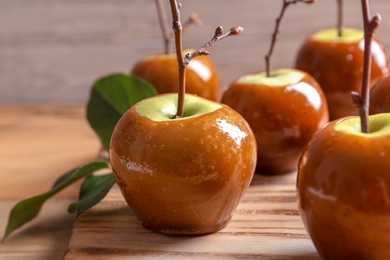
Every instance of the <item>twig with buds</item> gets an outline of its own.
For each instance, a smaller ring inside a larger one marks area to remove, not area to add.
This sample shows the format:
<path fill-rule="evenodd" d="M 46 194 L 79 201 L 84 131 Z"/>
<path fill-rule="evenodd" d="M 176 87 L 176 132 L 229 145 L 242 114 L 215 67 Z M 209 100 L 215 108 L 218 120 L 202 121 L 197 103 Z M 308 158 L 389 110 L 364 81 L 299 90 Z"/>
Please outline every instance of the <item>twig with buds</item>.
<path fill-rule="evenodd" d="M 266 69 L 267 77 L 271 77 L 271 57 L 273 53 L 277 39 L 277 38 L 279 31 L 280 24 L 283 17 L 286 9 L 289 5 L 298 3 L 299 2 L 310 4 L 314 2 L 314 0 L 283 0 L 283 5 L 280 13 L 277 19 L 276 18 L 276 23 L 274 31 L 272 35 L 272 38 L 270 48 L 268 53 L 265 57 L 266 65 Z"/>
<path fill-rule="evenodd" d="M 171 40 L 174 35 L 172 33 L 168 32 L 168 30 L 166 22 L 167 21 L 163 4 L 162 4 L 161 0 L 155 0 L 161 30 L 164 42 L 164 46 L 165 54 L 169 54 L 170 52 L 171 47 L 170 46 Z M 194 25 L 198 27 L 202 25 L 202 21 L 200 20 L 195 12 L 192 12 L 186 22 L 184 22 L 182 26 L 182 30 L 183 32 L 187 30 L 191 25 Z"/>
<path fill-rule="evenodd" d="M 200 48 L 194 52 L 188 54 L 183 58 L 182 38 L 182 34 L 183 28 L 180 21 L 180 14 L 181 4 L 177 4 L 177 0 L 170 0 L 172 15 L 172 27 L 175 35 L 176 51 L 179 73 L 178 100 L 178 109 L 175 118 L 180 118 L 184 116 L 185 83 L 186 68 L 191 60 L 196 57 L 210 54 L 205 50 L 210 47 L 214 44 L 214 43 L 227 37 L 240 34 L 244 29 L 241 27 L 234 27 L 230 29 L 227 33 L 223 34 L 223 29 L 221 26 L 217 28 L 214 35 L 212 39 Z"/>
<path fill-rule="evenodd" d="M 381 16 L 377 13 L 370 21 L 369 7 L 368 0 L 362 0 L 363 21 L 364 25 L 364 39 L 365 43 L 364 48 L 364 63 L 363 68 L 362 83 L 361 96 L 356 92 L 351 92 L 352 100 L 357 107 L 359 114 L 361 122 L 361 131 L 364 133 L 368 133 L 370 132 L 368 120 L 369 108 L 369 93 L 370 89 L 371 67 L 371 44 L 373 35 L 375 31 L 379 26 L 381 22 Z"/>

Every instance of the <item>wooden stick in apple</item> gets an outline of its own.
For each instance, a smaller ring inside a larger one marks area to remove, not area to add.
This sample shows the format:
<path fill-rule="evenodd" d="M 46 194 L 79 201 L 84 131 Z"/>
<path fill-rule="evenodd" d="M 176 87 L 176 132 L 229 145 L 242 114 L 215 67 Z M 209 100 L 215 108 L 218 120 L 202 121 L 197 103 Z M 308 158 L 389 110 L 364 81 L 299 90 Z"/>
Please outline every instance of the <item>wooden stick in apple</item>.
<path fill-rule="evenodd" d="M 338 36 L 341 37 L 343 33 L 343 4 L 342 0 L 337 0 L 337 26 Z"/>
<path fill-rule="evenodd" d="M 299 2 L 309 3 L 313 3 L 315 1 L 313 0 L 283 0 L 283 5 L 280 13 L 277 19 L 276 18 L 276 23 L 274 31 L 272 35 L 270 48 L 268 53 L 265 57 L 266 65 L 266 69 L 267 77 L 271 77 L 271 57 L 273 53 L 275 46 L 277 38 L 278 32 L 279 34 L 279 29 L 281 22 L 282 19 L 284 15 L 285 11 L 290 4 L 295 4 Z"/>
<path fill-rule="evenodd" d="M 290 172 L 297 170 L 299 157 L 314 133 L 318 131 L 329 119 L 328 108 L 324 93 L 315 78 L 304 71 L 291 68 L 285 68 L 271 69 L 270 62 L 278 34 L 280 24 L 287 7 L 291 4 L 300 2 L 309 3 L 314 1 L 303 0 L 299 1 L 284 0 L 281 12 L 276 20 L 276 24 L 271 43 L 270 51 L 266 57 L 267 69 L 246 74 L 239 76 L 229 84 L 222 96 L 222 103 L 227 105 L 239 112 L 248 122 L 256 136 L 258 151 L 257 167 L 256 172 L 266 174 L 278 174 Z"/>
<path fill-rule="evenodd" d="M 186 68 L 190 61 L 195 57 L 210 54 L 205 50 L 209 47 L 214 43 L 227 37 L 240 34 L 244 29 L 241 27 L 234 27 L 230 29 L 227 33 L 223 34 L 223 29 L 221 26 L 217 28 L 214 35 L 212 39 L 200 48 L 194 52 L 188 54 L 183 57 L 182 35 L 183 29 L 180 19 L 180 12 L 181 4 L 178 4 L 176 0 L 170 0 L 172 16 L 172 27 L 175 35 L 176 53 L 178 64 L 179 75 L 178 96 L 178 107 L 177 112 L 175 118 L 180 118 L 184 116 L 184 110 L 185 88 L 185 80 Z"/>
<path fill-rule="evenodd" d="M 180 5 L 174 0 L 170 0 L 172 12 L 174 36 L 176 41 L 177 61 L 180 72 L 179 77 L 181 99 L 178 93 L 171 93 L 159 95 L 143 100 L 132 106 L 119 120 L 112 134 L 110 145 L 110 160 L 115 177 L 124 197 L 144 227 L 156 231 L 168 234 L 199 235 L 215 232 L 226 226 L 253 177 L 257 159 L 257 143 L 252 130 L 244 118 L 236 111 L 228 106 L 197 96 L 184 93 L 186 67 L 194 57 L 208 55 L 206 49 L 216 42 L 231 35 L 237 35 L 242 31 L 242 27 L 234 27 L 224 34 L 222 27 L 218 27 L 213 38 L 199 49 L 186 55 L 182 50 L 182 25 L 180 21 Z M 173 84 L 177 85 L 176 79 Z"/>
<path fill-rule="evenodd" d="M 170 46 L 171 42 L 172 34 L 169 33 L 167 23 L 166 24 L 167 19 L 165 13 L 164 7 L 161 1 L 162 0 L 155 0 L 161 30 L 164 42 L 164 46 L 165 54 L 169 54 L 170 52 Z M 184 32 L 189 26 L 193 25 L 198 26 L 202 25 L 202 21 L 200 20 L 195 12 L 193 12 L 188 19 L 184 22 L 182 26 Z"/>
<path fill-rule="evenodd" d="M 381 18 L 379 14 L 377 14 L 370 20 L 369 4 L 367 0 L 362 0 L 362 6 L 364 29 L 364 39 L 365 43 L 364 48 L 364 61 L 363 68 L 362 83 L 361 96 L 355 91 L 351 92 L 353 103 L 357 105 L 358 110 L 361 122 L 361 131 L 364 133 L 369 133 L 369 125 L 368 121 L 369 109 L 369 98 L 371 70 L 371 44 L 373 35 L 375 31 L 379 26 L 381 21 Z"/>
<path fill-rule="evenodd" d="M 313 137 L 303 153 L 299 163 L 297 179 L 298 201 L 300 215 L 307 231 L 322 259 L 390 259 L 390 242 L 388 234 L 389 223 L 380 219 L 388 218 L 389 200 L 388 188 L 390 184 L 389 172 L 390 162 L 388 156 L 390 152 L 390 113 L 384 113 L 368 116 L 367 112 L 370 81 L 371 46 L 371 38 L 380 21 L 380 16 L 376 15 L 370 20 L 368 0 L 361 0 L 364 24 L 364 52 L 362 90 L 361 96 L 354 91 L 352 95 L 354 103 L 358 106 L 360 117 L 350 116 L 335 120 L 326 125 Z"/>

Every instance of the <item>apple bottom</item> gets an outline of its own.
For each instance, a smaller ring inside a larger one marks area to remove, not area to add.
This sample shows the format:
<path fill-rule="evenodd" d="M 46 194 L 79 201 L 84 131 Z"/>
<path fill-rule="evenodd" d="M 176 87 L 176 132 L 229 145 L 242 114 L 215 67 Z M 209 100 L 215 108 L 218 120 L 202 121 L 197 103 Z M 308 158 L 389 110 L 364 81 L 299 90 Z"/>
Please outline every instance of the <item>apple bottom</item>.
<path fill-rule="evenodd" d="M 264 148 L 261 159 L 261 163 L 257 164 L 255 172 L 260 173 L 264 175 L 278 175 L 285 174 L 291 172 L 296 171 L 297 167 L 297 162 L 298 162 L 303 149 L 296 149 L 295 147 L 287 151 L 277 153 L 276 151 L 272 156 L 268 156 L 263 152 L 267 151 Z"/>
<path fill-rule="evenodd" d="M 329 117 L 331 121 L 345 117 L 352 116 L 357 116 L 358 114 L 358 109 L 357 109 L 355 104 L 353 104 L 351 96 L 351 91 L 328 92 L 324 91 L 326 96 L 327 102 L 330 105 L 328 106 L 329 112 Z"/>
<path fill-rule="evenodd" d="M 221 105 L 219 109 L 202 115 L 179 119 L 172 119 L 158 122 L 138 114 L 134 106 L 122 117 L 115 128 L 111 142 L 111 162 L 119 186 L 126 201 L 136 214 L 144 227 L 160 232 L 173 234 L 194 235 L 214 232 L 224 227 L 231 218 L 233 212 L 250 183 L 253 176 L 256 163 L 256 142 L 254 136 L 245 120 L 236 112 L 226 106 Z M 187 104 L 191 101 L 186 97 Z"/>
<path fill-rule="evenodd" d="M 345 127 L 350 132 L 342 132 L 335 130 L 335 126 L 350 119 L 342 119 L 328 124 L 317 134 L 313 137 L 300 161 L 297 182 L 299 198 L 299 207 L 304 225 L 319 253 L 323 259 L 390 259 L 390 168 L 390 133 L 389 129 L 380 134 L 354 134 L 359 128 L 355 123 Z M 383 124 L 379 119 L 370 125 L 375 133 L 375 128 L 382 128 Z M 388 117 L 385 125 L 390 126 L 390 114 L 382 114 L 381 118 Z"/>
<path fill-rule="evenodd" d="M 318 252 L 323 259 L 390 259 L 390 241 L 389 237 L 390 227 L 389 214 L 370 214 L 366 212 L 361 212 L 350 206 L 345 204 L 339 205 L 330 204 L 325 204 L 321 201 L 313 199 L 312 204 L 321 204 L 321 209 L 312 209 L 311 212 L 304 216 L 304 221 L 306 230 L 310 231 L 310 236 Z"/>

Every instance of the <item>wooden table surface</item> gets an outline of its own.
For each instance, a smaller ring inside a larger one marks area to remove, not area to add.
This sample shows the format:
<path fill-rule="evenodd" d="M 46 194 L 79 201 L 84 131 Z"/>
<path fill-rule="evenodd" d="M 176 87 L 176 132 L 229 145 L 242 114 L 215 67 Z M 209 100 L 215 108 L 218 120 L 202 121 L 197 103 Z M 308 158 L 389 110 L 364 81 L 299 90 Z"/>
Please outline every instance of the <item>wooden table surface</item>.
<path fill-rule="evenodd" d="M 70 169 L 95 159 L 101 146 L 85 120 L 85 104 L 91 84 L 99 77 L 115 72 L 127 72 L 135 61 L 145 55 L 162 51 L 162 45 L 153 0 L 0 0 L 0 225 L 0 239 L 4 230 L 10 209 L 19 200 L 47 191 L 58 176 Z M 105 220 L 104 211 L 122 218 L 130 217 L 125 224 L 141 233 L 143 239 L 151 236 L 156 243 L 166 239 L 172 246 L 167 248 L 173 257 L 192 256 L 190 248 L 197 245 L 183 240 L 182 252 L 173 246 L 181 243 L 175 238 L 168 238 L 143 231 L 134 221 L 132 213 L 123 203 L 117 190 L 113 189 L 107 198 L 87 215 L 80 217 L 76 224 L 75 217 L 66 212 L 67 205 L 76 199 L 78 190 L 76 185 L 63 191 L 44 206 L 39 217 L 11 235 L 5 243 L 0 244 L 0 259 L 63 259 L 83 259 L 74 256 L 87 256 L 95 250 L 84 238 L 92 235 L 87 231 L 93 217 L 97 222 Z M 237 76 L 264 68 L 263 56 L 267 50 L 276 15 L 279 11 L 281 1 L 271 0 L 256 1 L 252 0 L 233 1 L 223 0 L 183 1 L 183 18 L 195 10 L 204 22 L 203 28 L 192 28 L 185 35 L 184 46 L 198 47 L 209 39 L 216 26 L 221 25 L 227 28 L 237 25 L 244 26 L 244 34 L 236 38 L 227 39 L 211 49 L 211 56 L 220 70 L 224 87 Z M 273 236 L 261 229 L 255 240 L 250 240 L 253 246 L 248 257 L 277 257 L 274 250 L 279 246 L 272 239 L 279 236 L 289 242 L 289 248 L 298 256 L 317 257 L 297 215 L 293 192 L 294 186 L 294 175 L 288 175 L 277 181 L 258 175 L 253 190 L 247 196 L 280 188 L 288 193 L 289 201 L 281 206 L 291 214 L 287 216 L 278 215 L 291 230 L 280 228 Z M 273 62 L 275 67 L 292 66 L 297 48 L 308 34 L 320 29 L 331 27 L 335 24 L 335 1 L 317 0 L 314 5 L 293 6 L 286 15 Z M 384 19 L 377 34 L 386 47 L 390 49 L 390 6 L 387 0 L 371 0 L 371 14 L 379 12 Z M 360 4 L 355 0 L 345 0 L 345 26 L 362 28 Z M 248 204 L 242 203 L 230 225 L 220 233 L 222 238 L 241 228 L 235 221 L 243 216 Z M 121 250 L 116 248 L 118 258 L 135 251 L 129 246 Z M 104 229 L 105 233 L 111 238 L 118 233 L 116 229 Z M 72 242 L 68 244 L 75 223 L 83 232 L 73 233 Z M 249 237 L 242 229 L 238 246 Z M 273 207 L 264 197 L 258 207 Z M 218 234 L 210 236 L 206 241 L 218 241 Z M 268 251 L 259 251 L 263 242 L 269 246 Z M 221 244 L 217 245 L 226 252 L 231 252 Z M 257 186 L 264 181 L 270 186 Z M 140 250 L 136 254 L 140 257 L 144 251 Z M 95 243 L 98 237 L 90 237 Z M 119 232 L 121 239 L 125 235 Z"/>

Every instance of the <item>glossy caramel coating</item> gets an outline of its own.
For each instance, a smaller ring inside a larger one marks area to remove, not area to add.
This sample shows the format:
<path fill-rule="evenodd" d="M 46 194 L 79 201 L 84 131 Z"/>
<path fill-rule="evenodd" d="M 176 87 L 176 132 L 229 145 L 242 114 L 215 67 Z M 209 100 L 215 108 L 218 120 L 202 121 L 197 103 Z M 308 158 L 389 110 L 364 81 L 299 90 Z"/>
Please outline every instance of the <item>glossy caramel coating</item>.
<path fill-rule="evenodd" d="M 377 82 L 373 87 L 370 92 L 370 101 L 369 106 L 370 114 L 386 113 L 390 112 L 390 76 L 385 76 L 377 81 Z"/>
<path fill-rule="evenodd" d="M 159 94 L 170 93 L 177 93 L 178 89 L 178 67 L 177 60 L 175 55 L 154 55 L 156 56 L 151 56 L 137 62 L 134 66 L 130 74 L 132 75 L 140 77 L 151 83 L 156 89 Z M 194 94 L 213 101 L 219 101 L 221 94 L 221 82 L 218 70 L 210 58 L 206 56 L 198 56 L 189 63 L 186 72 L 186 93 Z"/>
<path fill-rule="evenodd" d="M 241 114 L 247 121 L 251 127 L 257 140 L 258 152 L 257 167 L 256 172 L 266 174 L 277 174 L 289 172 L 296 170 L 301 153 L 313 134 L 326 123 L 328 122 L 328 110 L 325 97 L 320 87 L 313 77 L 305 73 L 305 75 L 299 82 L 289 85 L 272 87 L 259 84 L 244 84 L 240 83 L 236 80 L 230 84 L 228 88 L 224 93 L 222 99 L 222 103 L 226 104 Z"/>
<path fill-rule="evenodd" d="M 298 172 L 297 185 L 299 196 L 299 207 L 304 224 L 322 259 L 390 259 L 390 139 L 390 135 L 375 137 L 362 137 L 335 131 L 334 127 L 339 120 L 329 123 L 326 127 L 313 137 L 301 159 Z"/>
<path fill-rule="evenodd" d="M 165 233 L 190 235 L 205 234 L 217 231 L 225 226 L 231 218 L 233 212 L 250 183 L 254 173 L 256 162 L 256 142 L 253 134 L 247 122 L 236 112 L 225 106 L 210 113 L 189 118 L 159 122 L 154 121 L 137 113 L 135 105 L 120 119 L 113 133 L 110 152 L 112 167 L 124 197 L 139 219 L 146 228 Z"/>
<path fill-rule="evenodd" d="M 300 49 L 296 59 L 296 68 L 307 72 L 315 78 L 323 89 L 326 96 L 329 109 L 330 121 L 339 118 L 358 114 L 357 110 L 351 99 L 351 91 L 361 93 L 362 83 L 362 76 L 364 56 L 364 47 L 363 40 L 349 43 L 317 40 L 309 37 L 304 43 Z M 373 86 L 378 79 L 389 73 L 387 52 L 382 44 L 374 37 L 372 43 L 372 55 L 371 86 Z"/>

